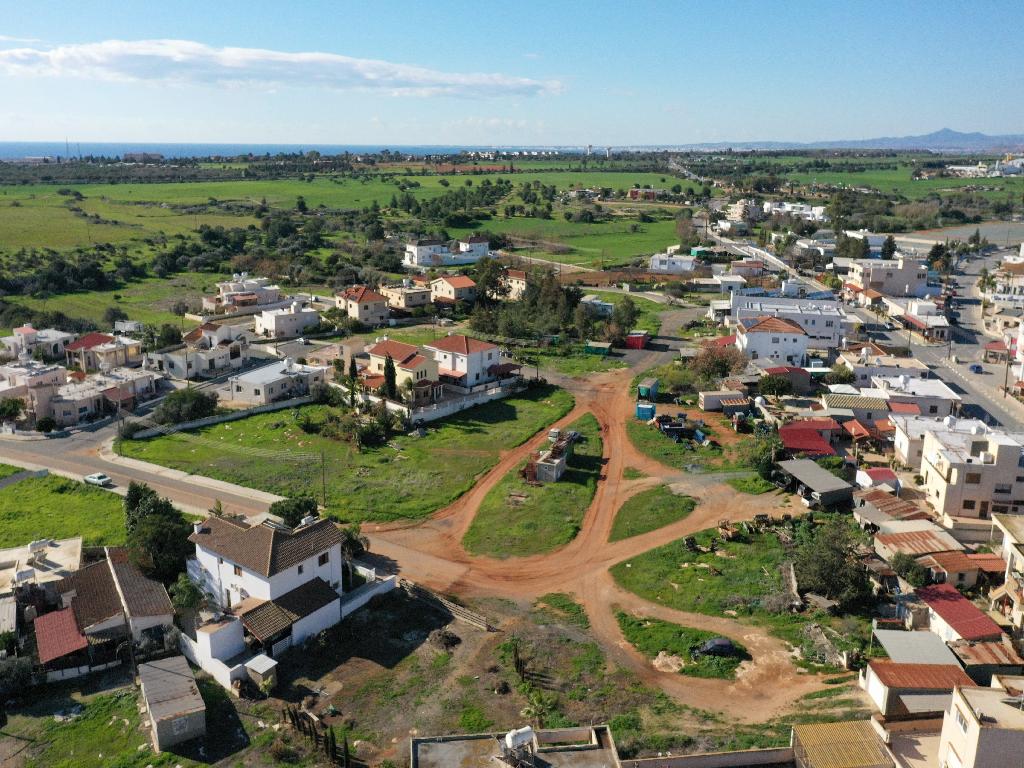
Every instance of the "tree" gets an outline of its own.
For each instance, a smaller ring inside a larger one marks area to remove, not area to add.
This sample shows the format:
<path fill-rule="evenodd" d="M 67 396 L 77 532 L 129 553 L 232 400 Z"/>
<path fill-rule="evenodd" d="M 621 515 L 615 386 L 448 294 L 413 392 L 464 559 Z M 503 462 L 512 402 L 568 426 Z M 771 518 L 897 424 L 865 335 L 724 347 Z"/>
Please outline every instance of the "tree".
<path fill-rule="evenodd" d="M 138 526 L 142 520 L 152 516 L 174 516 L 179 514 L 168 499 L 159 497 L 155 490 L 143 483 L 137 483 L 133 481 L 129 485 L 128 491 L 123 502 L 126 530 L 130 535 Z"/>
<path fill-rule="evenodd" d="M 486 305 L 492 303 L 501 298 L 508 295 L 509 286 L 505 276 L 505 269 L 500 263 L 489 257 L 483 257 L 476 263 L 473 278 L 477 285 L 476 294 L 478 302 Z"/>
<path fill-rule="evenodd" d="M 299 195 L 296 200 L 296 210 L 300 213 L 306 213 L 308 210 L 308 206 L 303 196 Z"/>
<path fill-rule="evenodd" d="M 397 398 L 398 392 L 396 380 L 397 374 L 395 364 L 390 354 L 386 356 L 383 372 L 384 382 L 383 388 L 386 397 L 393 400 Z"/>
<path fill-rule="evenodd" d="M 272 503 L 269 509 L 270 513 L 281 518 L 285 524 L 292 528 L 297 527 L 305 517 L 318 515 L 318 508 L 316 500 L 310 496 L 300 496 L 280 500 Z"/>
<path fill-rule="evenodd" d="M 761 394 L 774 397 L 779 397 L 790 394 L 793 390 L 792 382 L 783 376 L 771 374 L 763 377 L 760 381 L 758 387 Z"/>
<path fill-rule="evenodd" d="M 0 421 L 6 422 L 9 421 L 17 421 L 26 409 L 25 400 L 18 398 L 5 398 L 0 401 Z"/>
<path fill-rule="evenodd" d="M 916 561 L 913 557 L 904 553 L 896 553 L 891 559 L 890 564 L 893 570 L 902 578 L 915 588 L 925 586 L 929 581 L 930 574 L 928 569 L 924 566 Z"/>
<path fill-rule="evenodd" d="M 168 589 L 172 604 L 178 613 L 197 610 L 204 606 L 207 600 L 207 596 L 184 572 L 179 574 L 177 579 Z"/>
<path fill-rule="evenodd" d="M 551 715 L 555 712 L 557 704 L 557 697 L 540 689 L 534 689 L 528 694 L 527 703 L 521 710 L 521 716 L 535 722 L 541 728 Z"/>
<path fill-rule="evenodd" d="M 355 400 L 357 387 L 358 369 L 354 354 L 349 358 L 348 370 L 349 392 L 349 404 L 351 408 L 355 408 Z"/>
<path fill-rule="evenodd" d="M 853 370 L 840 363 L 836 363 L 831 369 L 829 373 L 825 375 L 823 380 L 825 384 L 849 384 L 853 382 L 855 378 Z"/>
<path fill-rule="evenodd" d="M 781 440 L 775 431 L 765 434 L 756 435 L 754 440 L 744 440 L 737 448 L 740 462 L 754 470 L 762 477 L 766 479 L 770 478 L 774 470 L 776 457 L 783 448 Z"/>
<path fill-rule="evenodd" d="M 111 327 L 118 321 L 123 321 L 128 319 L 127 313 L 123 310 L 117 307 L 109 307 L 104 310 L 103 319 L 105 324 Z"/>
<path fill-rule="evenodd" d="M 856 559 L 856 542 L 847 519 L 835 515 L 822 525 L 806 522 L 799 531 L 799 542 L 794 562 L 796 573 L 801 590 L 814 592 L 837 601 L 845 608 L 852 606 L 866 599 L 871 593 L 865 570 Z"/>
<path fill-rule="evenodd" d="M 221 500 L 217 497 L 212 507 L 208 511 L 212 516 L 217 517 L 223 517 L 225 513 Z"/>
<path fill-rule="evenodd" d="M 897 249 L 895 240 L 893 235 L 889 234 L 885 239 L 881 247 L 881 258 L 886 259 L 890 259 L 894 257 Z"/>
<path fill-rule="evenodd" d="M 369 539 L 361 533 L 361 527 L 359 523 L 354 523 L 341 529 L 341 552 L 349 573 L 350 583 L 353 575 L 353 561 L 362 555 L 369 551 Z"/>
<path fill-rule="evenodd" d="M 47 434 L 53 431 L 57 426 L 56 420 L 49 416 L 45 416 L 37 420 L 36 425 L 37 430 L 42 433 Z"/>
<path fill-rule="evenodd" d="M 183 329 L 184 317 L 189 311 L 189 304 L 183 300 L 176 300 L 171 307 L 171 312 L 180 318 L 181 326 Z"/>
<path fill-rule="evenodd" d="M 620 300 L 615 306 L 611 317 L 611 321 L 626 333 L 633 329 L 639 316 L 639 312 L 633 299 L 627 295 Z"/>
<path fill-rule="evenodd" d="M 217 395 L 214 391 L 207 393 L 197 389 L 189 388 L 177 390 L 168 394 L 155 410 L 153 416 L 153 420 L 161 424 L 177 424 L 207 417 L 215 414 L 217 403 Z"/>
<path fill-rule="evenodd" d="M 182 339 L 181 331 L 170 324 L 164 324 L 161 325 L 157 333 L 154 338 L 153 345 L 155 349 L 162 349 L 168 347 L 174 346 L 181 343 Z"/>
<path fill-rule="evenodd" d="M 693 360 L 693 368 L 698 377 L 707 381 L 717 380 L 743 369 L 747 362 L 745 357 L 735 346 L 713 347 L 703 348 Z"/>
<path fill-rule="evenodd" d="M 4 702 L 29 688 L 32 676 L 32 664 L 29 658 L 21 657 L 0 659 L 0 714 Z"/>
<path fill-rule="evenodd" d="M 195 552 L 194 547 L 188 539 L 191 532 L 191 525 L 172 507 L 173 514 L 151 514 L 138 521 L 134 529 L 128 534 L 128 546 L 132 551 L 136 562 L 147 575 L 166 584 L 173 583 L 184 570 L 187 558 Z"/>

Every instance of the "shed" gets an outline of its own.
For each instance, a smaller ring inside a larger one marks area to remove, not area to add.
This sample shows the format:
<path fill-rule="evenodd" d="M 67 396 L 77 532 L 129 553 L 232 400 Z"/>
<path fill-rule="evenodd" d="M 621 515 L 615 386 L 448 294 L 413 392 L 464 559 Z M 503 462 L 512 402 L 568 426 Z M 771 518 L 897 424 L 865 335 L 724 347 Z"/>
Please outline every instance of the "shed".
<path fill-rule="evenodd" d="M 818 500 L 822 506 L 831 506 L 839 504 L 848 503 L 852 500 L 853 486 L 839 478 L 810 459 L 793 459 L 777 464 L 781 470 L 807 489 L 814 499 Z"/>
<path fill-rule="evenodd" d="M 162 751 L 173 745 L 206 736 L 206 707 L 186 658 L 179 655 L 138 665 L 138 671 L 144 703 L 151 723 L 154 748 L 158 751 Z"/>
<path fill-rule="evenodd" d="M 626 347 L 630 349 L 645 349 L 650 339 L 650 334 L 644 330 L 632 330 L 627 336 L 625 340 Z"/>
<path fill-rule="evenodd" d="M 874 635 L 891 660 L 898 663 L 919 664 L 942 664 L 959 666 L 957 658 L 945 643 L 935 634 L 929 631 L 913 631 L 874 629 Z"/>
<path fill-rule="evenodd" d="M 722 411 L 725 416 L 730 418 L 737 414 L 745 414 L 749 412 L 751 408 L 751 400 L 747 397 L 743 396 L 738 398 L 730 398 L 721 400 Z"/>
<path fill-rule="evenodd" d="M 276 685 L 277 679 L 277 666 L 278 662 L 265 654 L 262 653 L 255 656 L 244 664 L 249 676 L 253 683 L 262 689 L 266 685 L 271 689 Z"/>
<path fill-rule="evenodd" d="M 637 419 L 644 421 L 648 421 L 654 418 L 656 414 L 656 408 L 653 403 L 637 402 L 635 413 Z"/>
<path fill-rule="evenodd" d="M 659 383 L 658 378 L 650 377 L 641 381 L 638 386 L 638 398 L 652 402 L 657 402 Z"/>
<path fill-rule="evenodd" d="M 1007 637 L 999 641 L 983 641 L 979 642 L 955 641 L 949 646 L 959 659 L 968 675 L 979 685 L 989 686 L 993 675 L 1001 675 L 1020 676 L 1024 670 L 1024 661 Z"/>
<path fill-rule="evenodd" d="M 894 764 L 869 720 L 798 725 L 793 726 L 792 740 L 795 765 L 799 768 L 891 768 Z"/>
<path fill-rule="evenodd" d="M 608 342 L 604 342 L 588 340 L 585 345 L 585 353 L 603 356 L 606 356 L 610 353 L 612 345 Z"/>
<path fill-rule="evenodd" d="M 0 596 L 0 635 L 7 633 L 15 633 L 17 628 L 17 605 L 15 596 L 12 594 L 8 595 Z"/>
<path fill-rule="evenodd" d="M 700 409 L 704 411 L 718 411 L 722 410 L 722 400 L 735 399 L 746 396 L 744 392 L 733 390 L 718 390 L 716 391 L 702 391 L 698 393 L 698 404 Z"/>

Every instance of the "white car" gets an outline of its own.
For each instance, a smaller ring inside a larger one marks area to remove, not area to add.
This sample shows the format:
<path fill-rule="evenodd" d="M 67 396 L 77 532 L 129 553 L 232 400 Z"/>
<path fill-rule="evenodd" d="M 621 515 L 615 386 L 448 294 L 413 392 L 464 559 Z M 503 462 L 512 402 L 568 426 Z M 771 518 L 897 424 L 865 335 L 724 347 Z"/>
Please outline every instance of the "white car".
<path fill-rule="evenodd" d="M 111 478 L 102 473 L 96 473 L 85 476 L 82 480 L 87 484 L 103 487 L 109 486 L 113 484 Z"/>

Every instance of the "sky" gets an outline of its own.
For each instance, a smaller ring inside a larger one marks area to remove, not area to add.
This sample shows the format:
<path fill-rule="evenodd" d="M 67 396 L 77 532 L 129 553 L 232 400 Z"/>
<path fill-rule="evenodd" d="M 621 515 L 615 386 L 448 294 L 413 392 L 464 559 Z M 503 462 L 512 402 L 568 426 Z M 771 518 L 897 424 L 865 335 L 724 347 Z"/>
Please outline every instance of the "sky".
<path fill-rule="evenodd" d="M 657 2 L 652 0 L 511 2 L 439 0 L 408 2 L 177 0 L 0 2 L 0 141 L 83 141 L 521 145 L 666 145 L 713 141 L 807 141 L 921 134 L 944 128 L 993 134 L 1024 133 L 1024 2 L 992 0 L 982 5 L 941 0 L 911 2 L 862 0 Z"/>

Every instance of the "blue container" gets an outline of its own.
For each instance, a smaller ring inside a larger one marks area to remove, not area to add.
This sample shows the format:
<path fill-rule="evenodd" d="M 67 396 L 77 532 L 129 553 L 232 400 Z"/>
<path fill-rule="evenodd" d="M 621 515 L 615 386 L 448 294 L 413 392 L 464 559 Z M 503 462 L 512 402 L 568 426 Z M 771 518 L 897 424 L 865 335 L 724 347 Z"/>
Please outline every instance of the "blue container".
<path fill-rule="evenodd" d="M 654 404 L 649 403 L 637 402 L 635 413 L 637 419 L 648 421 L 654 418 L 656 413 L 656 409 Z"/>

